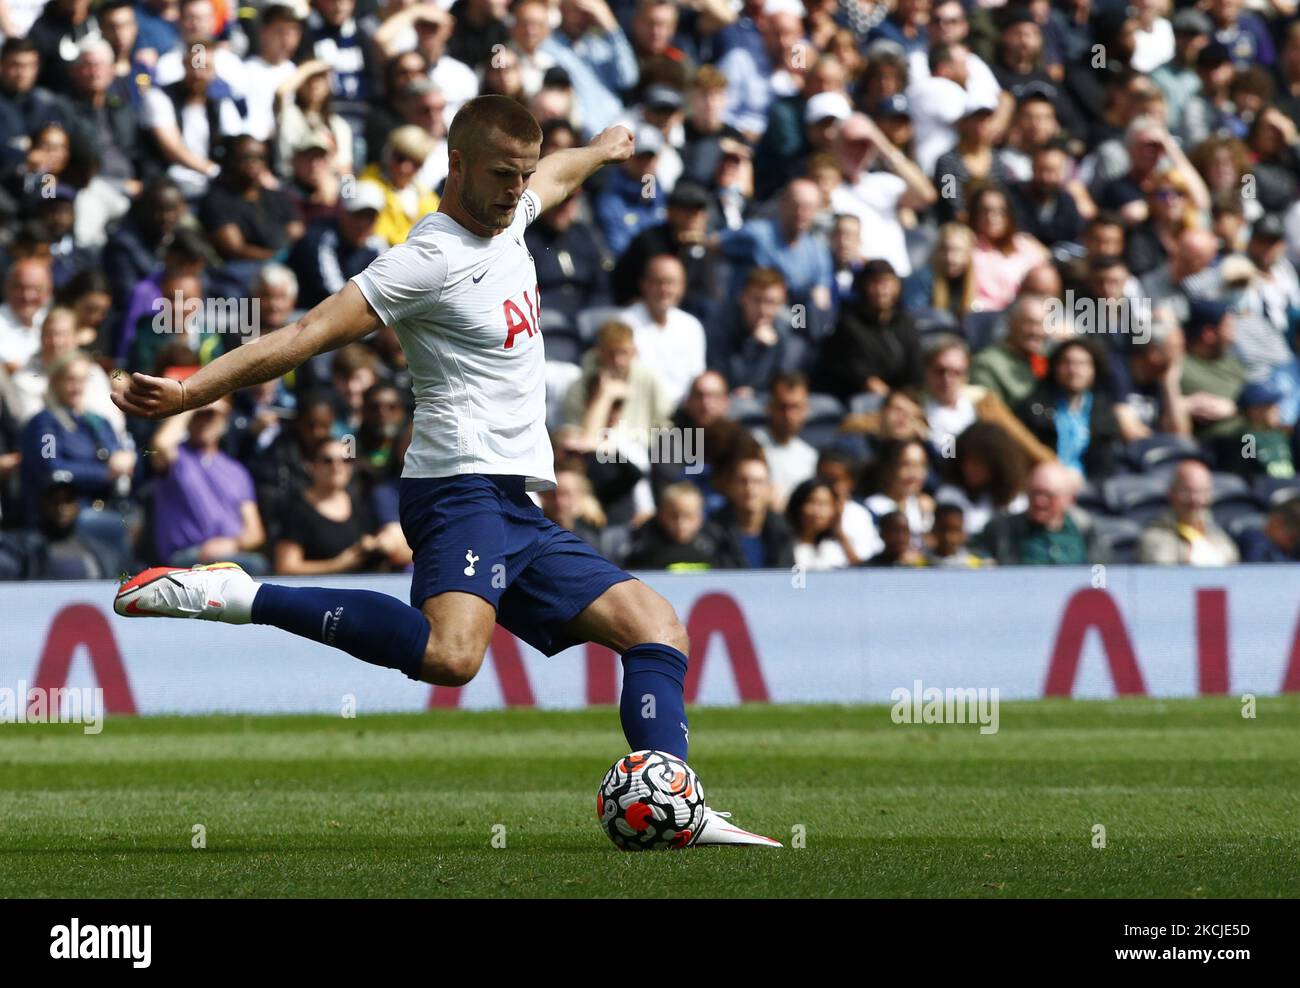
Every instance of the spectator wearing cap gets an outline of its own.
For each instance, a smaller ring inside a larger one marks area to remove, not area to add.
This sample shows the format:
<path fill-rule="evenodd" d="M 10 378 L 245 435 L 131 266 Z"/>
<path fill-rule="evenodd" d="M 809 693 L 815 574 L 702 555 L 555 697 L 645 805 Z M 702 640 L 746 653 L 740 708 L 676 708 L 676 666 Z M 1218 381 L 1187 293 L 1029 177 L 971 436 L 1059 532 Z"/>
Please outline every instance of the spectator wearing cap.
<path fill-rule="evenodd" d="M 639 232 L 663 221 L 667 215 L 662 196 L 643 196 L 648 181 L 653 181 L 657 158 L 663 147 L 663 136 L 657 129 L 647 125 L 637 128 L 633 155 L 608 173 L 595 202 L 595 218 L 607 245 L 615 256 L 620 256 Z"/>
<path fill-rule="evenodd" d="M 23 139 L 47 122 L 67 122 L 68 110 L 62 98 L 50 90 L 37 84 L 40 65 L 40 55 L 35 45 L 26 37 L 10 37 L 5 40 L 0 51 L 0 166 L 7 168 L 23 158 Z"/>
<path fill-rule="evenodd" d="M 219 560 L 234 560 L 251 573 L 265 574 L 268 569 L 266 558 L 256 551 L 265 543 L 265 531 L 257 505 L 253 481 L 246 467 L 220 450 L 228 428 L 231 406 L 227 398 L 203 407 L 185 411 L 162 422 L 151 439 L 149 465 L 158 479 L 153 504 L 153 538 L 158 557 L 168 565 L 187 566 Z"/>
<path fill-rule="evenodd" d="M 1042 463 L 1031 472 L 1026 490 L 1029 506 L 1022 512 L 995 515 L 970 544 L 971 549 L 996 561 L 997 565 L 1081 565 L 1106 561 L 1105 545 L 1095 535 L 1095 530 L 1090 517 L 1074 504 L 1080 485 L 1078 474 L 1059 463 Z"/>
<path fill-rule="evenodd" d="M 831 150 L 839 126 L 853 111 L 846 94 L 840 89 L 809 93 L 775 100 L 769 113 L 769 123 L 762 140 L 755 152 L 763 166 L 756 175 L 755 188 L 758 199 L 766 200 L 786 186 L 791 179 L 803 172 L 809 155 Z"/>
<path fill-rule="evenodd" d="M 41 55 L 40 84 L 56 92 L 67 92 L 72 64 L 76 59 L 80 43 L 88 38 L 99 34 L 97 20 L 92 12 L 90 0 L 50 0 L 27 34 Z"/>
<path fill-rule="evenodd" d="M 286 195 L 292 199 L 304 224 L 308 226 L 338 216 L 342 205 L 340 200 L 341 180 L 335 169 L 332 145 L 318 134 L 308 134 L 302 143 L 294 149 L 290 165 L 289 182 L 282 186 Z"/>
<path fill-rule="evenodd" d="M 205 56 L 185 59 L 182 79 L 173 83 L 150 88 L 143 94 L 140 123 L 149 136 L 153 155 L 166 166 L 167 174 L 191 202 L 206 195 L 210 180 L 222 170 L 217 163 L 224 138 L 240 134 L 245 129 L 243 117 L 231 99 L 214 89 L 215 58 Z M 211 37 L 194 43 L 215 52 Z"/>
<path fill-rule="evenodd" d="M 1218 444 L 1216 462 L 1225 468 L 1249 479 L 1261 476 L 1291 480 L 1296 474 L 1290 430 L 1284 427 L 1281 405 L 1284 395 L 1277 385 L 1264 381 L 1246 384 L 1238 398 L 1238 407 L 1245 422 L 1244 430 L 1239 437 L 1228 437 Z"/>
<path fill-rule="evenodd" d="M 1200 9 L 1186 8 L 1175 13 L 1171 21 L 1174 40 L 1174 52 L 1170 59 L 1150 72 L 1150 77 L 1164 94 L 1170 130 L 1178 134 L 1183 132 L 1183 111 L 1189 100 L 1198 93 L 1201 87 L 1201 80 L 1197 70 L 1197 60 L 1200 53 L 1211 41 L 1213 26 L 1208 16 Z"/>
<path fill-rule="evenodd" d="M 39 330 L 53 295 L 53 282 L 49 260 L 32 258 L 17 261 L 10 266 L 4 282 L 4 303 L 0 307 L 0 362 L 11 372 L 26 364 L 39 349 Z"/>
<path fill-rule="evenodd" d="M 847 96 L 847 74 L 841 61 L 834 55 L 826 53 L 806 68 L 800 63 L 796 74 L 802 75 L 802 85 L 790 92 L 780 92 L 769 105 L 766 129 L 754 152 L 764 166 L 756 177 L 756 196 L 764 201 L 804 170 L 804 163 L 811 154 L 829 151 L 838 125 L 853 111 Z"/>
<path fill-rule="evenodd" d="M 757 142 L 765 132 L 769 108 L 776 96 L 789 94 L 794 91 L 789 75 L 783 68 L 787 56 L 803 39 L 803 6 L 796 0 L 766 0 L 759 28 L 763 43 L 761 51 L 739 46 L 732 48 L 718 60 L 717 66 L 729 82 L 729 99 L 725 119 L 751 142 Z"/>
<path fill-rule="evenodd" d="M 789 304 L 804 306 L 809 334 L 816 336 L 830 315 L 833 266 L 829 250 L 824 240 L 813 231 L 814 222 L 821 206 L 820 192 L 811 180 L 798 178 L 789 183 L 782 195 L 775 218 L 758 217 L 749 220 L 738 230 L 722 232 L 719 241 L 721 250 L 733 266 L 733 296 L 750 269 L 758 266 L 778 270 L 785 281 Z"/>
<path fill-rule="evenodd" d="M 327 61 L 312 59 L 301 63 L 293 75 L 282 83 L 275 95 L 279 109 L 276 132 L 278 153 L 277 158 L 282 174 L 287 175 L 294 151 L 305 144 L 309 136 L 321 139 L 331 147 L 336 171 L 341 175 L 350 174 L 354 171 L 353 125 L 339 113 L 335 112 L 331 81 L 332 69 Z"/>
<path fill-rule="evenodd" d="M 579 314 L 589 308 L 611 304 L 609 263 L 601 246 L 599 235 L 593 225 L 582 216 L 582 192 L 579 188 L 563 201 L 542 214 L 525 232 L 525 242 L 534 259 L 539 291 L 545 295 L 550 319 L 558 315 L 571 329 L 576 327 Z"/>
<path fill-rule="evenodd" d="M 104 580 L 117 577 L 128 565 L 125 554 L 118 548 L 89 533 L 79 530 L 79 520 L 82 513 L 75 484 L 69 472 L 59 471 L 50 475 L 36 498 L 36 520 L 29 529 L 0 532 L 0 580 Z"/>
<path fill-rule="evenodd" d="M 639 299 L 623 311 L 620 318 L 633 329 L 638 357 L 664 381 L 670 401 L 676 402 L 685 396 L 691 381 L 706 369 L 706 334 L 700 321 L 679 307 L 685 293 L 686 282 L 684 266 L 673 255 L 660 255 L 649 260 L 641 281 Z"/>
<path fill-rule="evenodd" d="M 900 210 L 925 210 L 936 203 L 938 195 L 933 185 L 912 161 L 888 140 L 877 125 L 864 114 L 855 113 L 843 122 L 834 144 L 844 180 L 831 194 L 830 208 L 836 213 L 849 213 L 859 216 L 864 230 L 869 232 L 865 245 L 866 256 L 888 261 L 892 270 L 902 278 L 911 272 Z"/>
<path fill-rule="evenodd" d="M 955 146 L 939 157 L 935 165 L 933 180 L 942 193 L 936 204 L 936 214 L 941 223 L 964 216 L 966 208 L 966 188 L 973 180 L 1006 189 L 1014 180 L 994 150 L 994 118 L 996 104 L 968 94 L 965 110 L 956 124 L 957 140 Z"/>
<path fill-rule="evenodd" d="M 1071 160 L 1063 142 L 1055 140 L 1034 148 L 1031 156 L 1032 168 L 1030 180 L 1010 186 L 1009 191 L 1019 227 L 1049 249 L 1078 242 L 1084 230 L 1085 222 L 1071 189 L 1070 176 Z M 1080 190 L 1086 198 L 1086 191 Z"/>
<path fill-rule="evenodd" d="M 448 43 L 448 54 L 477 71 L 482 71 L 489 63 L 494 52 L 508 46 L 510 42 L 510 33 L 507 25 L 509 14 L 509 0 L 457 0 L 451 5 L 450 12 L 457 23 Z"/>
<path fill-rule="evenodd" d="M 352 196 L 340 200 L 341 210 L 331 217 L 325 217 L 308 227 L 303 237 L 294 244 L 288 255 L 287 264 L 297 277 L 299 287 L 298 302 L 302 309 L 310 309 L 343 288 L 348 280 L 363 270 L 377 257 L 382 242 L 375 233 L 379 215 L 387 202 L 382 190 L 371 182 L 359 182 Z"/>
<path fill-rule="evenodd" d="M 1121 436 L 1113 402 L 1102 385 L 1109 372 L 1101 349 L 1079 337 L 1072 337 L 1059 344 L 1050 356 L 1047 374 L 1034 391 L 1016 409 L 1016 414 L 1039 442 L 1055 453 L 1059 461 L 1091 482 L 1099 484 L 1115 471 L 1116 446 Z"/>
<path fill-rule="evenodd" d="M 657 189 L 671 193 L 683 171 L 683 164 L 678 148 L 685 140 L 681 122 L 684 103 L 681 92 L 669 86 L 656 84 L 646 87 L 641 103 L 632 112 L 623 114 L 616 120 L 610 121 L 623 125 L 635 134 L 641 127 L 651 127 L 657 131 L 662 139 L 661 147 L 656 159 L 655 176 Z"/>
<path fill-rule="evenodd" d="M 973 99 L 987 104 L 987 94 L 978 89 L 968 95 L 967 89 L 969 60 L 972 56 L 964 43 L 936 43 L 927 56 L 928 73 L 909 82 L 906 93 L 913 126 L 915 160 L 925 174 L 932 174 L 939 157 L 953 147 L 957 140 L 956 124 L 966 114 L 968 103 Z"/>
<path fill-rule="evenodd" d="M 1237 414 L 1237 401 L 1247 379 L 1245 367 L 1231 352 L 1235 339 L 1235 319 L 1222 301 L 1199 299 L 1190 304 L 1188 317 L 1184 325 L 1187 352 L 1182 373 L 1181 384 L 1198 438 L 1241 434 L 1242 421 Z"/>
<path fill-rule="evenodd" d="M 1293 263 L 1287 258 L 1284 224 L 1280 216 L 1273 212 L 1261 217 L 1252 227 L 1245 254 L 1253 267 L 1249 284 L 1242 299 L 1241 311 L 1264 318 L 1281 337 L 1288 338 L 1295 321 L 1295 314 L 1300 308 L 1300 278 Z"/>
<path fill-rule="evenodd" d="M 384 203 L 375 226 L 375 235 L 390 246 L 405 241 L 416 221 L 426 214 L 437 210 L 440 202 L 438 195 L 421 184 L 418 177 L 427 159 L 435 150 L 436 142 L 428 132 L 414 125 L 405 125 L 394 130 L 387 140 L 381 161 L 371 164 L 361 173 L 358 185 L 371 184 L 380 190 L 384 197 Z"/>
<path fill-rule="evenodd" d="M 846 402 L 858 393 L 885 394 L 894 389 L 919 385 L 921 377 L 919 337 L 913 322 L 900 305 L 901 284 L 889 261 L 873 260 L 864 265 L 855 288 L 856 301 L 840 310 L 834 330 L 822 347 L 816 375 L 817 389 L 830 392 Z"/>
<path fill-rule="evenodd" d="M 246 106 L 245 128 L 247 133 L 263 141 L 269 141 L 275 131 L 276 119 L 274 107 L 276 92 L 297 72 L 293 57 L 302 41 L 303 27 L 307 12 L 305 0 L 273 0 L 262 9 L 257 28 L 257 53 L 243 59 L 240 75 Z"/>
<path fill-rule="evenodd" d="M 1138 561 L 1145 564 L 1166 565 L 1221 566 L 1236 564 L 1240 560 L 1239 551 L 1231 538 L 1213 519 L 1210 510 L 1213 494 L 1212 474 L 1200 460 L 1183 460 L 1175 467 L 1169 490 L 1170 509 L 1149 523 L 1140 535 L 1138 543 Z"/>
<path fill-rule="evenodd" d="M 53 474 L 61 471 L 67 473 L 83 505 L 92 501 L 117 503 L 127 494 L 136 461 L 135 453 L 124 446 L 107 422 L 86 409 L 86 397 L 91 361 L 76 351 L 66 355 L 49 370 L 50 385 L 47 407 L 29 420 L 22 430 L 22 486 L 29 523 L 36 524 L 39 514 L 38 495 Z M 114 520 L 105 515 L 87 516 L 86 522 L 98 529 L 103 524 L 112 533 Z M 115 521 L 119 534 L 122 530 L 121 517 Z M 108 539 L 116 545 L 121 536 Z"/>

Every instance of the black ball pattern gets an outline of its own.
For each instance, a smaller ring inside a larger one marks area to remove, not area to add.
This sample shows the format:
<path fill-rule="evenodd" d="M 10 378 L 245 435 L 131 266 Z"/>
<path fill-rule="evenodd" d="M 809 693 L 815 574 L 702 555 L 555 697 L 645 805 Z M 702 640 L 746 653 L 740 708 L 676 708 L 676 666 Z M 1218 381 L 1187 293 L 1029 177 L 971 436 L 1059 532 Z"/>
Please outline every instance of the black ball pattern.
<path fill-rule="evenodd" d="M 625 851 L 646 850 L 673 850 L 690 846 L 698 836 L 703 821 L 705 802 L 702 788 L 693 770 L 681 759 L 669 753 L 656 750 L 643 750 L 621 757 L 607 772 L 597 792 L 597 816 L 601 826 L 616 846 Z"/>

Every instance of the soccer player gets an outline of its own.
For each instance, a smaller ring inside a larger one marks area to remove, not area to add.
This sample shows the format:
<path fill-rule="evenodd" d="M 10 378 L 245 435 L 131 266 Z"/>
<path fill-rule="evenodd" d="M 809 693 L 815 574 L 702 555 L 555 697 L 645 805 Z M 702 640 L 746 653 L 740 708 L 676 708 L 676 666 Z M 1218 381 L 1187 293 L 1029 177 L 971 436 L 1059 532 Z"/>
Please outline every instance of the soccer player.
<path fill-rule="evenodd" d="M 279 377 L 311 358 L 392 325 L 406 353 L 417 404 L 413 436 L 400 483 L 400 521 L 415 558 L 409 605 L 380 592 L 259 584 L 234 563 L 149 568 L 119 587 L 114 607 L 122 616 L 187 618 L 268 625 L 341 649 L 363 661 L 400 670 L 412 679 L 442 686 L 464 686 L 479 672 L 496 622 L 548 656 L 588 640 L 619 652 L 624 672 L 619 713 L 631 749 L 659 749 L 686 759 L 688 735 L 683 693 L 689 639 L 672 606 L 656 592 L 599 555 L 578 537 L 547 520 L 526 492 L 554 488 L 553 454 L 545 424 L 545 362 L 536 275 L 523 232 L 542 212 L 564 200 L 600 167 L 628 159 L 635 149 L 631 132 L 617 125 L 600 133 L 585 147 L 556 152 L 539 161 L 541 129 L 529 112 L 507 97 L 492 95 L 469 100 L 456 115 L 448 132 L 449 172 L 440 208 L 418 220 L 406 241 L 391 248 L 297 322 L 222 355 L 183 382 L 136 373 L 114 395 L 115 404 L 130 414 L 156 419 L 208 404 L 236 390 Z M 695 844 L 781 845 L 731 825 L 727 814 L 707 809 Z"/>

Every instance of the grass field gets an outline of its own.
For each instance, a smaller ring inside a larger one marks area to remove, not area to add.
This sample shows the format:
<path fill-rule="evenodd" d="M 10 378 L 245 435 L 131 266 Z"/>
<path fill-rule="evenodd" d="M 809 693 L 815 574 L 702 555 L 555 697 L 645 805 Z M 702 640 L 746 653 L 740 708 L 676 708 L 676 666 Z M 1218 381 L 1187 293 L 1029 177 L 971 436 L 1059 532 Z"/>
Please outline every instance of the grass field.
<path fill-rule="evenodd" d="M 1235 697 L 1187 701 L 1039 702 L 1002 704 L 1000 733 L 982 737 L 973 726 L 895 726 L 886 707 L 704 709 L 692 711 L 692 761 L 715 808 L 733 810 L 737 823 L 789 842 L 795 824 L 806 828 L 804 849 L 710 848 L 660 854 L 617 852 L 594 824 L 594 789 L 605 769 L 625 748 L 614 710 L 325 717 L 110 719 L 97 737 L 73 725 L 0 726 L 0 895 L 44 897 L 207 896 L 678 896 L 1141 897 L 1300 896 L 1300 696 L 1260 700 L 1256 720 L 1243 719 Z M 191 848 L 195 824 L 206 827 L 206 849 Z M 1096 824 L 1106 827 L 1106 848 L 1093 847 Z M 490 845 L 497 824 L 504 826 L 505 848 Z"/>

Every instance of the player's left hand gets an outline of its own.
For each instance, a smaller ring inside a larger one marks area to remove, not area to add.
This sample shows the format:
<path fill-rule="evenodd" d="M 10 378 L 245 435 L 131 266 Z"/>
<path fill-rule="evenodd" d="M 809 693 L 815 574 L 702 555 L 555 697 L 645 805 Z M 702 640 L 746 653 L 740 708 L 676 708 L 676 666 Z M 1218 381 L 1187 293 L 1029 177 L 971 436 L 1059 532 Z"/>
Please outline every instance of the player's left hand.
<path fill-rule="evenodd" d="M 605 153 L 606 163 L 614 163 L 626 160 L 632 156 L 635 144 L 632 132 L 624 126 L 617 125 L 605 129 L 593 138 L 589 146 L 602 149 Z"/>

